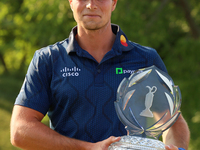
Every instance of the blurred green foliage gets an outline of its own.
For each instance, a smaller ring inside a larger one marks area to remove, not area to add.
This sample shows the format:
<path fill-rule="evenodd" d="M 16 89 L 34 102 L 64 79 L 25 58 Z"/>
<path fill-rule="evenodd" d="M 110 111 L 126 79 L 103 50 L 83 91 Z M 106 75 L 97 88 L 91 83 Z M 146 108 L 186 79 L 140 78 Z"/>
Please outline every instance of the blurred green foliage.
<path fill-rule="evenodd" d="M 198 95 L 200 92 L 199 84 L 200 86 L 200 61 L 199 57 L 200 53 L 200 5 L 199 0 L 161 0 L 135 1 L 119 0 L 116 9 L 113 13 L 112 19 L 112 23 L 118 24 L 130 40 L 143 45 L 152 47 L 156 49 L 162 58 L 166 65 L 169 73 L 173 78 L 175 83 L 179 85 L 182 92 L 182 112 L 191 130 L 191 135 L 190 150 L 196 150 L 200 145 L 200 132 L 198 128 L 200 124 L 200 103 Z M 18 73 L 25 74 L 28 66 L 35 50 L 62 40 L 68 37 L 71 28 L 76 25 L 68 1 L 64 0 L 44 0 L 40 1 L 36 0 L 19 0 L 15 1 L 11 0 L 0 0 L 0 74 L 12 74 L 16 76 Z M 0 110 L 5 104 L 5 108 L 9 105 L 8 110 L 10 113 L 12 104 L 2 100 L 2 95 L 0 95 Z M 1 83 L 2 77 L 0 80 L 0 85 Z"/>

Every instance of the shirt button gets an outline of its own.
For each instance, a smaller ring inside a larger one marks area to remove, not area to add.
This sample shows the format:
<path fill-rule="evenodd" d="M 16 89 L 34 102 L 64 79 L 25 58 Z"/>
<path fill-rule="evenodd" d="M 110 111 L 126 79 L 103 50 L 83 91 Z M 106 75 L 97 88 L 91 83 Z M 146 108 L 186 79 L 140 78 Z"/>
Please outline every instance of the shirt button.
<path fill-rule="evenodd" d="M 101 70 L 99 69 L 96 71 L 99 73 L 101 73 Z"/>

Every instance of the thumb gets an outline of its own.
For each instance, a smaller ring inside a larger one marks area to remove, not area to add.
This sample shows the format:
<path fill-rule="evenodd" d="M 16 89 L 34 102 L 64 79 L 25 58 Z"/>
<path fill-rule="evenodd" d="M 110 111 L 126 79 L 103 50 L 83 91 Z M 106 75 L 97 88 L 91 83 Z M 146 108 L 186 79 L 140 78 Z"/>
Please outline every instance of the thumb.
<path fill-rule="evenodd" d="M 167 145 L 165 146 L 166 150 L 178 150 L 178 147 L 177 147 L 173 145 Z"/>

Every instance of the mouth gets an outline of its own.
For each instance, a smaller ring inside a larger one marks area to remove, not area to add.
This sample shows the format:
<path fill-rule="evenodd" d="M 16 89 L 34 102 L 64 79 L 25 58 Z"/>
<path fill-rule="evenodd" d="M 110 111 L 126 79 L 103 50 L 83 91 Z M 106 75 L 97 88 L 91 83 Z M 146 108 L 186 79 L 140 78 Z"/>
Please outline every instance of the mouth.
<path fill-rule="evenodd" d="M 95 14 L 86 14 L 82 16 L 86 17 L 90 17 L 92 18 L 101 17 L 99 15 Z"/>

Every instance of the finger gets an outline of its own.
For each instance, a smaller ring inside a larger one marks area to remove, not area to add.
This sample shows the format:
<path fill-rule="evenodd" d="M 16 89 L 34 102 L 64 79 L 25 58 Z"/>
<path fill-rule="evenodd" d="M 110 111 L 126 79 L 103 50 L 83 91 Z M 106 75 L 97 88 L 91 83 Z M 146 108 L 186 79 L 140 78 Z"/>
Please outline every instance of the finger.
<path fill-rule="evenodd" d="M 112 143 L 117 142 L 122 138 L 120 137 L 112 137 Z"/>
<path fill-rule="evenodd" d="M 109 137 L 106 141 L 106 145 L 108 145 L 108 146 L 113 143 L 116 142 L 117 142 L 122 138 L 120 137 L 116 137 L 113 136 Z"/>
<path fill-rule="evenodd" d="M 177 147 L 173 145 L 167 145 L 165 146 L 166 150 L 178 150 L 178 147 Z"/>

